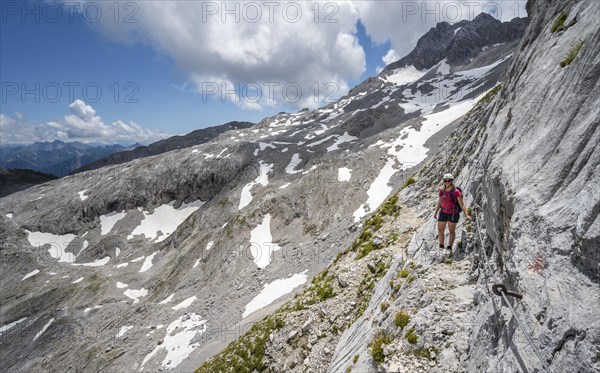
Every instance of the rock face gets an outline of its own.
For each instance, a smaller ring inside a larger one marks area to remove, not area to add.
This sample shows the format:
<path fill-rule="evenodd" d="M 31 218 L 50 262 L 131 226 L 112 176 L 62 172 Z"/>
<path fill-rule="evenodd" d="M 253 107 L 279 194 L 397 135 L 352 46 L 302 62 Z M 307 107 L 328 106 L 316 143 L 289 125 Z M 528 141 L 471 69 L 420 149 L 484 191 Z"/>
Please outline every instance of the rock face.
<path fill-rule="evenodd" d="M 205 143 L 212 140 L 222 133 L 232 130 L 248 128 L 254 125 L 254 123 L 248 122 L 239 122 L 235 121 L 224 124 L 194 131 L 186 135 L 180 136 L 173 136 L 168 138 L 146 146 L 139 146 L 134 149 L 125 151 L 121 151 L 76 169 L 73 173 L 79 173 L 85 171 L 94 170 L 104 166 L 122 164 L 137 159 L 149 156 L 161 154 L 169 151 L 188 147 Z"/>
<path fill-rule="evenodd" d="M 388 311 L 408 310 L 410 321 L 406 328 L 413 328 L 417 338 L 411 348 L 406 329 L 400 330 L 373 305 L 371 314 L 366 315 L 380 327 L 376 330 L 353 324 L 341 337 L 329 369 L 333 372 L 350 366 L 359 371 L 375 371 L 372 358 L 362 356 L 373 352 L 364 346 L 364 340 L 374 341 L 377 330 L 386 330 L 399 353 L 390 353 L 378 366 L 383 371 L 531 371 L 535 370 L 588 372 L 600 370 L 599 350 L 600 328 L 596 305 L 600 299 L 598 256 L 599 238 L 599 142 L 600 55 L 597 43 L 587 43 L 600 37 L 597 20 L 600 10 L 593 1 L 555 3 L 536 1 L 528 4 L 531 20 L 501 89 L 472 110 L 433 158 L 415 177 L 418 181 L 399 195 L 426 219 L 432 212 L 434 187 L 446 171 L 458 175 L 457 182 L 466 193 L 467 205 L 482 207 L 474 224 L 463 223 L 458 246 L 450 260 L 435 256 L 435 242 L 426 251 L 409 249 L 409 258 L 425 268 L 396 300 L 391 299 Z M 521 300 L 508 296 L 516 315 L 512 313 L 501 297 L 492 294 L 491 286 L 498 283 L 524 296 Z M 436 234 L 431 220 L 420 227 L 414 237 L 415 242 L 436 240 Z M 572 62 L 563 68 L 561 64 L 582 38 L 586 41 Z M 438 285 L 444 265 L 464 267 Z M 553 32 L 563 14 L 567 29 Z M 357 361 L 352 361 L 353 354 L 359 354 Z M 424 284 L 424 291 L 414 293 Z M 463 291 L 474 284 L 474 290 Z"/>
<path fill-rule="evenodd" d="M 391 70 L 404 67 L 408 65 L 412 65 L 419 70 L 431 68 L 446 57 L 450 65 L 463 65 L 468 63 L 469 59 L 478 55 L 481 50 L 487 46 L 504 43 L 508 43 L 520 40 L 527 25 L 527 18 L 516 18 L 509 22 L 501 22 L 486 13 L 482 13 L 470 21 L 464 20 L 451 25 L 446 22 L 441 22 L 420 38 L 415 49 L 405 57 L 387 66 L 384 70 Z"/>
<path fill-rule="evenodd" d="M 546 363 L 552 371 L 589 371 L 598 370 L 599 321 L 589 300 L 598 299 L 598 163 L 598 46 L 588 41 L 566 68 L 559 65 L 580 36 L 598 40 L 598 9 L 593 1 L 529 3 L 532 20 L 521 41 L 483 48 L 465 65 L 449 65 L 447 54 L 414 77 L 415 66 L 387 70 L 362 83 L 339 101 L 317 110 L 273 116 L 252 127 L 222 134 L 207 143 L 74 175 L 4 197 L 0 206 L 3 275 L 0 353 L 2 371 L 21 370 L 93 371 L 132 370 L 222 371 L 459 371 L 532 371 Z M 440 174 L 453 171 L 469 205 L 482 206 L 475 223 L 462 223 L 453 255 L 438 252 L 432 215 Z M 513 315 L 489 289 L 496 281 L 525 296 L 521 301 L 512 300 L 519 321 L 541 354 L 541 363 Z M 552 24 L 562 10 L 578 18 L 568 30 L 552 33 Z"/>

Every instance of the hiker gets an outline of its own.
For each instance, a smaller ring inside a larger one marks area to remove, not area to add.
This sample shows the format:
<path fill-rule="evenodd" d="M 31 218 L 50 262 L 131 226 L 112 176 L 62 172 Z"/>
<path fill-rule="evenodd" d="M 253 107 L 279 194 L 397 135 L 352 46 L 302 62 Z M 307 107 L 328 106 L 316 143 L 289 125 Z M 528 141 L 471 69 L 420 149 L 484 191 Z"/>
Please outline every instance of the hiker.
<path fill-rule="evenodd" d="M 452 174 L 446 173 L 443 178 L 444 187 L 439 190 L 439 199 L 435 211 L 434 216 L 438 221 L 438 230 L 439 248 L 443 250 L 445 238 L 444 236 L 446 225 L 448 222 L 449 232 L 449 245 L 445 248 L 451 252 L 455 237 L 455 229 L 460 217 L 461 209 L 465 214 L 467 219 L 471 220 L 471 217 L 464 205 L 462 192 L 460 188 L 454 186 L 454 178 Z M 441 207 L 441 211 L 438 217 L 438 212 Z"/>

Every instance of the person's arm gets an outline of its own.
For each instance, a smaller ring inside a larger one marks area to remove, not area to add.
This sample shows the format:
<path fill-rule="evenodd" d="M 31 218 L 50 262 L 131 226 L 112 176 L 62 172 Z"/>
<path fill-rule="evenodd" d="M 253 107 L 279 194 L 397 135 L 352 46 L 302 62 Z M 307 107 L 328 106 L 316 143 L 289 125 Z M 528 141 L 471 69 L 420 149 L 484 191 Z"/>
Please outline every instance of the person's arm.
<path fill-rule="evenodd" d="M 467 219 L 471 220 L 471 217 L 468 212 L 466 207 L 465 206 L 463 202 L 463 200 L 462 196 L 459 196 L 457 199 L 462 210 L 467 218 Z"/>

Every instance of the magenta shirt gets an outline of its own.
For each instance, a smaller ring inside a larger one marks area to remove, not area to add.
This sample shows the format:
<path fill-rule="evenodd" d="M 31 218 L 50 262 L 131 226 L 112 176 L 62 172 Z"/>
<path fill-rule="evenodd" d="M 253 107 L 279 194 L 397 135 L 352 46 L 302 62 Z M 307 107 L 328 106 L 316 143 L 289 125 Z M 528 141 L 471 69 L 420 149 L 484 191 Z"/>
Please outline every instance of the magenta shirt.
<path fill-rule="evenodd" d="M 442 212 L 448 214 L 452 214 L 460 211 L 455 205 L 454 201 L 453 201 L 451 196 L 450 191 L 445 192 L 442 188 L 439 192 L 439 196 L 441 197 L 441 208 Z M 455 201 L 458 201 L 458 197 L 462 197 L 462 193 L 455 187 L 454 192 Z"/>

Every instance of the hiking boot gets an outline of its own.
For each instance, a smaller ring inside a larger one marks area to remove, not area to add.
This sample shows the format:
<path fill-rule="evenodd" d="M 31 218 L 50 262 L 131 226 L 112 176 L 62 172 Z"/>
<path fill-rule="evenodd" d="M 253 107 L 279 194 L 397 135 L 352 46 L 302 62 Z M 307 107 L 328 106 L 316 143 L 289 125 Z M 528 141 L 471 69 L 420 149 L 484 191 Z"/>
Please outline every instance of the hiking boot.
<path fill-rule="evenodd" d="M 439 244 L 439 249 L 443 249 L 444 248 L 444 244 L 439 243 L 441 244 Z"/>
<path fill-rule="evenodd" d="M 447 247 L 446 245 L 446 249 L 449 251 L 452 251 L 452 246 L 448 245 Z"/>

